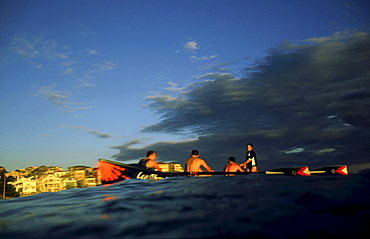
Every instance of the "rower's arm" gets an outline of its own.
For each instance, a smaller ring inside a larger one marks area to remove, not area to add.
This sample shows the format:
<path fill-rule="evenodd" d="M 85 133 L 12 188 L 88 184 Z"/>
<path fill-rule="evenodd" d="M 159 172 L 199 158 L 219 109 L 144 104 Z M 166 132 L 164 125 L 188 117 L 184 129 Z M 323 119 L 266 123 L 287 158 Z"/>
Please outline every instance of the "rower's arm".
<path fill-rule="evenodd" d="M 211 169 L 203 159 L 203 161 L 201 165 L 202 166 L 209 172 L 213 172 L 215 171 Z"/>
<path fill-rule="evenodd" d="M 252 161 L 249 159 L 247 160 L 243 163 L 239 165 L 242 166 L 243 166 L 249 163 L 250 162 Z"/>
<path fill-rule="evenodd" d="M 241 172 L 244 172 L 244 170 L 239 166 L 238 170 Z"/>
<path fill-rule="evenodd" d="M 159 167 L 157 163 L 156 162 L 154 166 L 158 171 L 162 171 L 160 167 Z"/>
<path fill-rule="evenodd" d="M 147 167 L 152 168 L 154 167 L 156 170 L 161 171 L 162 171 L 160 167 L 159 167 L 157 162 L 154 162 L 150 161 L 147 163 Z"/>

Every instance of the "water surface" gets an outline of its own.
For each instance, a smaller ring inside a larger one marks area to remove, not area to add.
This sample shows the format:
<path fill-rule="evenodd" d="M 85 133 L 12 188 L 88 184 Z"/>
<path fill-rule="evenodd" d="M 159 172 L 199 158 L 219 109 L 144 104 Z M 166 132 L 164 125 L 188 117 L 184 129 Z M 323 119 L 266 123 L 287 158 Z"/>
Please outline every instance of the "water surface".
<path fill-rule="evenodd" d="M 0 201 L 0 238 L 7 238 L 254 238 L 309 238 L 324 236 L 339 238 L 358 235 L 369 231 L 370 223 L 370 171 L 343 176 L 321 176 L 299 177 L 257 174 L 228 177 L 223 176 L 203 177 L 183 177 L 169 178 L 157 181 L 132 179 L 113 185 L 82 189 L 72 189 L 54 193 L 44 193 L 21 198 Z"/>

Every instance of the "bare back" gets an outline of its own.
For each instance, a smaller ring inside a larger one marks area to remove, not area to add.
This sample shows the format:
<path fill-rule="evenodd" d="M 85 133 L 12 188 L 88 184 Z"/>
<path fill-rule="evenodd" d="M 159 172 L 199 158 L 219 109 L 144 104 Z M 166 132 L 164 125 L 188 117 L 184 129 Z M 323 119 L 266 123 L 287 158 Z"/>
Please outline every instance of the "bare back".
<path fill-rule="evenodd" d="M 208 166 L 204 160 L 197 157 L 192 157 L 188 159 L 187 159 L 185 163 L 186 167 L 186 172 L 202 172 L 201 166 L 202 167 L 204 167 L 208 172 L 212 172 L 213 170 Z"/>
<path fill-rule="evenodd" d="M 244 171 L 238 164 L 231 162 L 226 165 L 225 166 L 224 171 L 227 172 L 238 172 L 236 171 L 244 172 Z"/>

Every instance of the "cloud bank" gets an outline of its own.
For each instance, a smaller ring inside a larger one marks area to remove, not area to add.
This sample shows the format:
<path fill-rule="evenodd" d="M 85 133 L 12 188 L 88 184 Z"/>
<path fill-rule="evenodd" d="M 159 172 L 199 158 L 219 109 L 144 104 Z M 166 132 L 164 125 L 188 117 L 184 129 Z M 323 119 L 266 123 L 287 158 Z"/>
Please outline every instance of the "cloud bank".
<path fill-rule="evenodd" d="M 244 160 L 245 144 L 249 142 L 254 143 L 261 167 L 265 169 L 274 165 L 282 166 L 295 164 L 324 165 L 328 163 L 353 163 L 364 161 L 369 152 L 368 138 L 370 133 L 370 38 L 369 34 L 360 32 L 353 33 L 341 32 L 328 37 L 308 39 L 300 45 L 283 42 L 269 49 L 266 56 L 256 60 L 253 65 L 245 68 L 244 77 L 238 79 L 229 73 L 211 72 L 197 77 L 198 82 L 189 86 L 175 96 L 164 93 L 147 97 L 148 102 L 146 106 L 161 116 L 161 120 L 156 124 L 143 128 L 144 132 L 175 134 L 197 136 L 195 140 L 180 142 L 159 142 L 140 149 L 131 148 L 136 142 L 131 142 L 115 147 L 121 152 L 114 155 L 115 159 L 124 161 L 138 157 L 138 150 L 143 157 L 146 150 L 154 150 L 158 152 L 159 160 L 183 162 L 193 148 L 199 149 L 203 157 L 216 169 L 221 169 L 229 156 L 234 155 L 240 164 Z M 189 44 L 189 48 L 197 46 Z"/>

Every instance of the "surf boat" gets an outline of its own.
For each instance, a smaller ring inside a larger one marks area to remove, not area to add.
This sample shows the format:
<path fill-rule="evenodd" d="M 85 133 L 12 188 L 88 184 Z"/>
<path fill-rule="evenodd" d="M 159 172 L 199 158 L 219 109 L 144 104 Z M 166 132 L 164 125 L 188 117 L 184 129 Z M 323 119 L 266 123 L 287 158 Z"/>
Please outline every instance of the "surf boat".
<path fill-rule="evenodd" d="M 129 179 L 148 179 L 157 180 L 166 178 L 170 177 L 193 176 L 200 176 L 223 175 L 227 176 L 242 175 L 246 175 L 256 173 L 275 175 L 305 176 L 310 176 L 311 174 L 332 175 L 337 174 L 344 175 L 348 174 L 347 170 L 347 166 L 343 165 L 337 166 L 329 166 L 316 169 L 313 171 L 309 170 L 308 166 L 296 167 L 280 168 L 266 171 L 252 172 L 195 172 L 191 173 L 187 172 L 167 172 L 155 171 L 155 170 L 142 167 L 137 164 L 127 164 L 119 162 L 103 159 L 99 159 L 98 169 L 99 171 L 102 184 L 110 184 L 115 183 Z"/>

